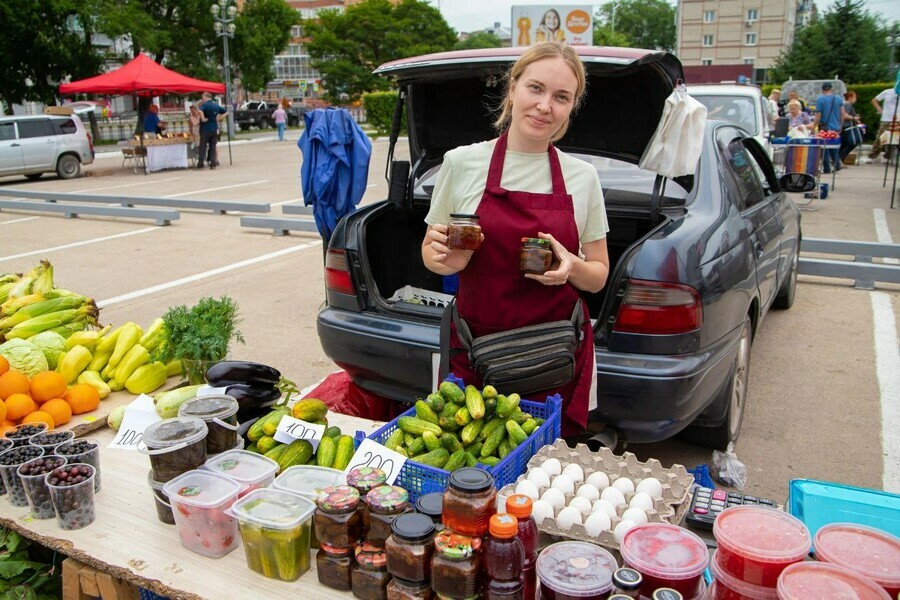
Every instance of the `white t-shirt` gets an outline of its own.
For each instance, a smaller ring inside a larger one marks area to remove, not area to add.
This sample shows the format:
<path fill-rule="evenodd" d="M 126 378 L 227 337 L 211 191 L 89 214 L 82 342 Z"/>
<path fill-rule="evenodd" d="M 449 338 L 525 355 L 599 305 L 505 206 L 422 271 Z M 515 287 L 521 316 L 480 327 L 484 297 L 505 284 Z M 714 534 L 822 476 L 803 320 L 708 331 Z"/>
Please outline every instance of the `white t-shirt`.
<path fill-rule="evenodd" d="M 890 122 L 895 115 L 895 111 L 897 106 L 897 102 L 898 94 L 891 88 L 889 88 L 884 90 L 874 98 L 882 104 L 881 122 Z M 895 116 L 900 120 L 900 113 Z"/>
<path fill-rule="evenodd" d="M 475 214 L 485 190 L 490 163 L 496 139 L 457 148 L 446 153 L 434 189 L 429 211 L 424 221 L 430 225 L 449 223 L 451 213 Z M 572 196 L 575 220 L 580 242 L 584 244 L 604 238 L 609 230 L 598 172 L 591 164 L 557 151 L 567 193 Z M 530 153 L 507 150 L 501 180 L 501 187 L 513 191 L 527 191 L 533 193 L 552 193 L 552 185 L 548 152 Z"/>

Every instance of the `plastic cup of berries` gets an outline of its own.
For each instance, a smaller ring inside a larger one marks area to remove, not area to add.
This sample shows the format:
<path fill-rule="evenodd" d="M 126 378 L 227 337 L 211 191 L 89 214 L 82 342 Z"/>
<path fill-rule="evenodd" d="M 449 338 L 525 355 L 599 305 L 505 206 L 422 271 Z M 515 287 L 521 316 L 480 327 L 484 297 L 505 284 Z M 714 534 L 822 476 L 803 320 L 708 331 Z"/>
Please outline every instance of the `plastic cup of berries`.
<path fill-rule="evenodd" d="M 43 455 L 43 450 L 36 446 L 24 445 L 26 446 L 13 447 L 0 454 L 0 476 L 7 490 L 10 504 L 21 507 L 28 506 L 28 502 L 22 482 L 18 474 L 18 466 Z"/>
<path fill-rule="evenodd" d="M 39 446 L 44 450 L 45 456 L 55 454 L 55 448 L 65 442 L 71 441 L 74 437 L 74 432 L 70 430 L 54 430 L 40 433 L 30 438 L 30 445 Z"/>
<path fill-rule="evenodd" d="M 19 425 L 5 434 L 5 437 L 13 441 L 16 447 L 24 446 L 30 444 L 30 438 L 48 430 L 48 425 L 45 423 L 28 423 Z"/>
<path fill-rule="evenodd" d="M 6 438 L 0 438 L 0 453 L 4 452 L 9 449 L 13 447 L 13 441 Z M 5 495 L 6 493 L 6 487 L 1 477 L 0 479 L 0 496 Z"/>
<path fill-rule="evenodd" d="M 100 492 L 100 443 L 95 438 L 79 438 L 61 444 L 56 447 L 53 453 L 57 455 L 64 456 L 69 464 L 78 463 L 83 463 L 91 465 L 95 469 L 94 484 L 94 492 Z"/>
<path fill-rule="evenodd" d="M 93 466 L 82 463 L 69 463 L 55 469 L 46 475 L 46 482 L 57 518 L 57 522 L 62 529 L 69 530 L 80 529 L 87 526 L 95 520 L 94 488 L 93 481 L 95 470 Z"/>
<path fill-rule="evenodd" d="M 23 485 L 25 494 L 33 517 L 39 519 L 48 519 L 54 517 L 55 511 L 50 496 L 50 491 L 46 484 L 46 475 L 53 470 L 66 464 L 66 459 L 60 456 L 52 455 L 45 455 L 26 462 L 18 467 L 18 475 Z"/>

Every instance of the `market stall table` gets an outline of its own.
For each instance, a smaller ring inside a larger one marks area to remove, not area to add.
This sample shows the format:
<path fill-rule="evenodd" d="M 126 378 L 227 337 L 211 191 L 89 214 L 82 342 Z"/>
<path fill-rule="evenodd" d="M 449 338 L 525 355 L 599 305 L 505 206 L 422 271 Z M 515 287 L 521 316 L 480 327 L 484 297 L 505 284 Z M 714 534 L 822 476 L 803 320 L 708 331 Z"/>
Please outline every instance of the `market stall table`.
<path fill-rule="evenodd" d="M 144 164 L 144 172 L 148 173 L 168 169 L 188 168 L 190 148 L 197 142 L 196 137 L 178 137 L 153 140 L 131 140 L 128 145 L 134 149 L 143 148 L 146 153 Z"/>

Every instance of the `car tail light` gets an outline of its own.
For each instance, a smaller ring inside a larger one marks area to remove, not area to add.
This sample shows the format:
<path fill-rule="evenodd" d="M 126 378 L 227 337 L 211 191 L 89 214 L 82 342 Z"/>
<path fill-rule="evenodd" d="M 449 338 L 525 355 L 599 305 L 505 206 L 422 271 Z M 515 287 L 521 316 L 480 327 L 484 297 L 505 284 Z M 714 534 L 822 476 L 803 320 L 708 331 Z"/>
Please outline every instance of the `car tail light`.
<path fill-rule="evenodd" d="M 346 254 L 344 250 L 339 250 L 329 249 L 326 254 L 325 263 L 325 283 L 328 290 L 339 293 L 351 295 L 355 295 L 355 291 L 349 270 Z"/>
<path fill-rule="evenodd" d="M 615 332 L 650 334 L 676 334 L 685 333 L 699 329 L 702 324 L 702 304 L 698 291 L 689 286 L 678 284 L 632 279 L 629 283 L 627 291 L 618 312 L 613 329 Z"/>

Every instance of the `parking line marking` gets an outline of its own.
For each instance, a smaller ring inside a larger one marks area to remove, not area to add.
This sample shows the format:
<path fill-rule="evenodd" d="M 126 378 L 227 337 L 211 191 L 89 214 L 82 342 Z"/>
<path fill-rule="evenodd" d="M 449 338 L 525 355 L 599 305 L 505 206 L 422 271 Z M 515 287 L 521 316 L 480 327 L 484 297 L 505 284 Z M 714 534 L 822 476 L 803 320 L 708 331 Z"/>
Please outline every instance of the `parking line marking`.
<path fill-rule="evenodd" d="M 881 243 L 893 244 L 892 236 L 891 236 L 884 209 L 878 208 L 872 210 L 873 211 L 876 232 L 878 241 Z M 900 260 L 893 258 L 884 258 L 883 261 L 886 264 L 900 264 Z"/>
<path fill-rule="evenodd" d="M 303 201 L 303 197 L 302 197 L 298 199 L 292 199 L 270 204 L 271 207 L 276 207 L 295 202 L 301 202 Z"/>
<path fill-rule="evenodd" d="M 900 493 L 900 354 L 894 314 L 890 295 L 884 292 L 870 292 L 874 321 L 874 334 L 877 376 L 880 390 L 881 408 L 883 463 L 883 490 L 893 493 Z"/>
<path fill-rule="evenodd" d="M 52 252 L 81 246 L 140 234 L 153 231 L 161 230 L 162 228 L 154 226 L 146 228 L 88 240 L 63 245 L 59 246 L 51 247 L 10 256 L 0 257 L 0 262 L 14 259 L 24 257 Z"/>
<path fill-rule="evenodd" d="M 201 193 L 221 190 L 234 188 L 268 182 L 270 180 L 260 180 L 232 185 L 213 188 L 209 188 L 198 190 L 163 196 L 163 198 L 173 198 L 190 195 Z"/>
<path fill-rule="evenodd" d="M 291 247 L 207 271 L 157 285 L 124 294 L 108 299 L 96 302 L 98 309 L 169 289 L 231 271 L 284 256 L 293 253 L 321 245 L 321 240 Z"/>
<path fill-rule="evenodd" d="M 0 222 L 0 225 L 6 225 L 24 222 L 38 219 L 41 217 L 34 216 L 32 217 L 27 217 L 18 219 L 14 219 L 9 221 Z"/>
<path fill-rule="evenodd" d="M 137 181 L 132 183 L 101 187 L 84 189 L 85 190 L 76 190 L 70 193 L 77 194 L 118 188 L 127 187 L 136 187 L 140 185 Z M 166 179 L 153 180 L 154 184 L 179 180 L 181 178 L 173 177 Z"/>

